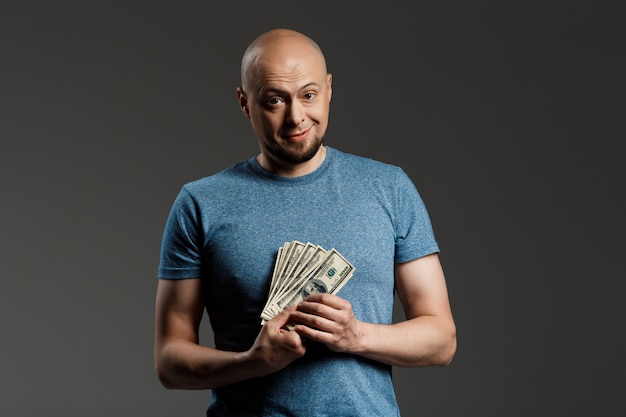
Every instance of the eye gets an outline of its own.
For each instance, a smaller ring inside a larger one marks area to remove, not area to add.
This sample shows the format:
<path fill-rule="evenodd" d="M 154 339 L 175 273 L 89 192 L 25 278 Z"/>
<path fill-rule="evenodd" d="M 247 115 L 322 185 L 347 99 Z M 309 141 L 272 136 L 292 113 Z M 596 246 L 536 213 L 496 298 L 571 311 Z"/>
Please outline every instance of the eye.
<path fill-rule="evenodd" d="M 317 94 L 314 92 L 308 92 L 304 94 L 304 99 L 307 101 L 312 101 L 316 98 Z"/>
<path fill-rule="evenodd" d="M 273 96 L 266 100 L 266 105 L 271 107 L 279 105 L 285 101 L 281 98 L 277 96 Z"/>

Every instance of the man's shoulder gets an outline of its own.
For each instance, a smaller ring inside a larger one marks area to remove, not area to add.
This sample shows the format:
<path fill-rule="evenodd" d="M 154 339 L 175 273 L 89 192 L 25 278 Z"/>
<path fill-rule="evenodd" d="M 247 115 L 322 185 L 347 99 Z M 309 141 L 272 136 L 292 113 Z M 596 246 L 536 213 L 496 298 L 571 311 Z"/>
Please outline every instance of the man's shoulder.
<path fill-rule="evenodd" d="M 364 173 L 368 173 L 379 176 L 382 175 L 396 175 L 403 170 L 402 168 L 391 163 L 382 161 L 371 157 L 356 154 L 331 148 L 338 163 L 342 167 L 355 170 Z"/>
<path fill-rule="evenodd" d="M 246 160 L 234 164 L 222 170 L 206 176 L 192 180 L 184 184 L 182 187 L 192 194 L 196 191 L 204 191 L 216 187 L 224 187 L 228 183 L 245 177 L 247 171 L 246 166 L 248 161 Z"/>

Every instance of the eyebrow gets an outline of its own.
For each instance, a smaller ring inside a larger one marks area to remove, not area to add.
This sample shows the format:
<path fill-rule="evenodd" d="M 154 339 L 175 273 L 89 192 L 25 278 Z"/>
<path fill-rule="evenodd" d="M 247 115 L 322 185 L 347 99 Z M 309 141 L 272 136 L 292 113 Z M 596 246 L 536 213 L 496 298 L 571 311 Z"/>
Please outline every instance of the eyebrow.
<path fill-rule="evenodd" d="M 264 95 L 270 93 L 276 93 L 286 95 L 290 92 L 287 91 L 276 87 L 270 86 L 268 88 L 264 89 L 261 90 L 261 94 Z M 320 85 L 316 82 L 310 82 L 298 89 L 298 92 L 308 89 L 312 87 L 320 88 Z"/>

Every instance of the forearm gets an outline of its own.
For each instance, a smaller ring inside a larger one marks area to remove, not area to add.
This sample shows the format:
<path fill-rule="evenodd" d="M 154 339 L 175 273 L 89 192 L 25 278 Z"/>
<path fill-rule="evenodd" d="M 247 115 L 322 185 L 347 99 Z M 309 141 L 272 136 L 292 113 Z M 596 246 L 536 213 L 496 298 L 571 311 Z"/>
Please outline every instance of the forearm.
<path fill-rule="evenodd" d="M 252 346 L 244 352 L 225 351 L 199 345 L 196 332 L 180 330 L 190 327 L 183 324 L 175 325 L 176 319 L 171 319 L 172 324 L 161 332 L 158 324 L 155 344 L 155 362 L 157 374 L 161 382 L 168 389 L 210 389 L 269 374 L 285 367 L 295 360 L 303 356 L 306 350 L 301 337 L 297 332 L 291 332 L 283 329 L 296 306 L 283 311 L 263 326 Z"/>
<path fill-rule="evenodd" d="M 446 365 L 450 363 L 456 351 L 456 332 L 454 324 L 451 320 L 447 320 L 434 316 L 422 316 L 389 325 L 359 322 L 357 342 L 350 351 L 361 356 L 376 360 L 393 366 L 410 367 L 441 365 Z"/>
<path fill-rule="evenodd" d="M 163 386 L 169 389 L 187 389 L 192 390 L 211 389 L 248 379 L 263 374 L 262 368 L 258 362 L 254 360 L 248 352 L 227 352 L 185 341 L 173 341 L 162 346 L 155 353 L 155 363 L 157 375 Z"/>

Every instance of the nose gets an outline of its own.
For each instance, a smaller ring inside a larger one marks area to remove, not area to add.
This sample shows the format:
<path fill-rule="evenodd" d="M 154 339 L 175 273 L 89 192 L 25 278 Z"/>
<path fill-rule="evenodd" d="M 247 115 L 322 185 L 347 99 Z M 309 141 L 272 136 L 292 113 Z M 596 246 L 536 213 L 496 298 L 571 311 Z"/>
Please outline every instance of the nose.
<path fill-rule="evenodd" d="M 305 110 L 302 104 L 298 101 L 294 99 L 287 108 L 286 117 L 286 123 L 290 125 L 296 126 L 303 122 L 306 118 L 305 114 Z"/>

